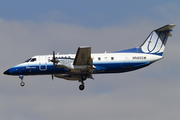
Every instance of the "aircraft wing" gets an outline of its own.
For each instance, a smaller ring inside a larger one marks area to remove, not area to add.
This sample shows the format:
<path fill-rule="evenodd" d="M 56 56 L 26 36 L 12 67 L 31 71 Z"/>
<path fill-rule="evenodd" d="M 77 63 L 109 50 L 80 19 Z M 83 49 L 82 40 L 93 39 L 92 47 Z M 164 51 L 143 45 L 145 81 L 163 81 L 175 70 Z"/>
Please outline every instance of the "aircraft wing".
<path fill-rule="evenodd" d="M 75 59 L 73 65 L 93 65 L 93 63 L 91 57 L 91 47 L 79 47 L 77 51 Z"/>

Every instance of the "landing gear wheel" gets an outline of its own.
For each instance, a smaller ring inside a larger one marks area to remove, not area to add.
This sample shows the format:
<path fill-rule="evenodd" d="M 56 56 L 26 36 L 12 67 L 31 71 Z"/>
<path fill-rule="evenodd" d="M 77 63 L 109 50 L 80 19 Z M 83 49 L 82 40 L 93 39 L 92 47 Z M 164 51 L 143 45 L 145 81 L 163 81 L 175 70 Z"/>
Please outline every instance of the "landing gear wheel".
<path fill-rule="evenodd" d="M 81 78 L 83 81 L 87 79 L 87 76 L 86 75 L 82 75 Z"/>
<path fill-rule="evenodd" d="M 84 90 L 85 86 L 83 84 L 79 86 L 79 88 L 81 91 Z"/>
<path fill-rule="evenodd" d="M 19 84 L 23 87 L 25 84 L 26 83 L 22 82 Z"/>

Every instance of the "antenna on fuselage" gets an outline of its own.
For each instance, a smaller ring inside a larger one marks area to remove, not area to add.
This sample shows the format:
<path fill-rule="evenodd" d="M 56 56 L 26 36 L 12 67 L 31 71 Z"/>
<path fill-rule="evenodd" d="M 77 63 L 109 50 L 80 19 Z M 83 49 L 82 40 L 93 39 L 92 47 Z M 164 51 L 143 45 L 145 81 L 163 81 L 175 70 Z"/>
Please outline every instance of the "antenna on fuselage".
<path fill-rule="evenodd" d="M 109 52 L 110 51 L 105 51 L 105 54 Z"/>

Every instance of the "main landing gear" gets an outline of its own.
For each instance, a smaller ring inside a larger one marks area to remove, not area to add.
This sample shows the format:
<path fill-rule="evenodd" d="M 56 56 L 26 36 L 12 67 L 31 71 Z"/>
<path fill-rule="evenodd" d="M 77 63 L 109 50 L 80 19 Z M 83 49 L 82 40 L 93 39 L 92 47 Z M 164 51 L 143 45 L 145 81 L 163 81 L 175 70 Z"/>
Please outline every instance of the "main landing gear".
<path fill-rule="evenodd" d="M 79 88 L 81 91 L 84 90 L 85 86 L 84 87 L 84 82 L 82 80 L 81 84 L 82 83 L 79 87 Z"/>
<path fill-rule="evenodd" d="M 19 77 L 21 80 L 20 86 L 21 84 L 22 88 L 25 84 L 23 81 L 23 75 L 19 75 Z"/>
<path fill-rule="evenodd" d="M 81 91 L 84 90 L 85 87 L 84 82 L 87 78 L 87 75 L 83 75 L 82 74 L 81 79 L 79 82 L 83 83 L 79 86 L 79 88 Z"/>

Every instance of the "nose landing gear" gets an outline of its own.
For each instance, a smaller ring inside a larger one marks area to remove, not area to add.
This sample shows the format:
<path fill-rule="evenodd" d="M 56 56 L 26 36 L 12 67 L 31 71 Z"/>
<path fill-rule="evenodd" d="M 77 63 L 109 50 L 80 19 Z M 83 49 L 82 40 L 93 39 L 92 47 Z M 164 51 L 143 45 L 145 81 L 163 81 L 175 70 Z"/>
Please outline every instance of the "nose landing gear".
<path fill-rule="evenodd" d="M 23 75 L 19 75 L 19 77 L 21 80 L 20 86 L 21 84 L 22 88 L 25 84 L 23 81 L 23 77 L 25 77 Z"/>

